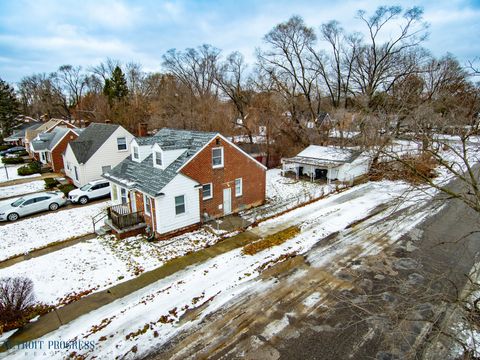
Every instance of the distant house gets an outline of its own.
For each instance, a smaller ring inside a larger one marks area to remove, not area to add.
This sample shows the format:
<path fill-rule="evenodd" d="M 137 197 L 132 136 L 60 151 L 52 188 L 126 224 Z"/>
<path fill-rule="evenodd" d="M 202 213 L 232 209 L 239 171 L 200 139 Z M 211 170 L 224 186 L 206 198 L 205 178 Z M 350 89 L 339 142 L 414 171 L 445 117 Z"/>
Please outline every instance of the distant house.
<path fill-rule="evenodd" d="M 134 136 L 120 125 L 97 123 L 92 123 L 86 128 L 85 128 L 78 138 L 68 144 L 63 157 L 63 162 L 66 176 L 70 178 L 74 184 L 78 187 L 82 186 L 91 181 L 101 178 L 102 173 L 109 171 L 127 157 L 130 153 L 130 144 Z"/>
<path fill-rule="evenodd" d="M 57 127 L 74 128 L 77 127 L 65 120 L 61 119 L 52 119 L 43 123 L 38 126 L 30 127 L 25 130 L 24 142 L 26 150 L 28 151 L 31 157 L 35 157 L 38 161 L 40 159 L 35 156 L 35 152 L 33 150 L 31 146 L 31 142 L 40 134 L 44 132 L 48 132 L 51 131 Z"/>
<path fill-rule="evenodd" d="M 282 159 L 283 168 L 282 173 L 285 174 L 289 172 L 294 173 L 297 178 L 303 177 L 307 177 L 311 180 L 328 180 L 350 181 L 369 172 L 370 159 L 367 155 L 355 150 L 335 147 L 330 147 L 310 145 L 294 157 Z"/>
<path fill-rule="evenodd" d="M 317 117 L 316 119 L 307 121 L 306 124 L 306 128 L 309 129 L 318 129 L 327 130 L 331 128 L 333 124 L 333 122 L 329 114 L 325 112 L 320 112 Z"/>
<path fill-rule="evenodd" d="M 111 181 L 113 206 L 109 209 L 109 219 L 106 223 L 120 236 L 130 235 L 133 229 L 148 225 L 158 238 L 164 238 L 174 233 L 191 229 L 205 220 L 219 217 L 240 211 L 247 208 L 263 204 L 265 200 L 265 189 L 266 167 L 260 163 L 219 133 L 168 129 L 162 129 L 154 137 L 135 138 L 131 144 L 131 155 L 102 177 Z"/>
<path fill-rule="evenodd" d="M 11 135 L 4 139 L 4 142 L 6 142 L 16 146 L 25 146 L 25 134 L 27 130 L 27 129 L 34 130 L 42 125 L 42 123 L 38 122 L 29 122 L 27 123 L 23 123 L 16 127 L 12 133 Z"/>
<path fill-rule="evenodd" d="M 66 127 L 56 127 L 47 132 L 40 133 L 32 140 L 30 145 L 31 151 L 35 154 L 35 158 L 40 160 L 40 162 L 51 167 L 54 172 L 60 172 L 63 168 L 63 160 L 62 153 L 66 150 L 68 143 L 76 139 L 83 129 L 73 129 Z"/>

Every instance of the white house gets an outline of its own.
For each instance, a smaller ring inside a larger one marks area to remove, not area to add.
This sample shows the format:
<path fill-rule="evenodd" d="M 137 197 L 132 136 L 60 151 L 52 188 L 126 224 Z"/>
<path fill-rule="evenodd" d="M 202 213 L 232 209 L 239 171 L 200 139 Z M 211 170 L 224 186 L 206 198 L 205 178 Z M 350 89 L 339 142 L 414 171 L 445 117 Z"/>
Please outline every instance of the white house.
<path fill-rule="evenodd" d="M 73 182 L 78 187 L 82 186 L 90 181 L 101 178 L 101 175 L 117 165 L 128 156 L 130 155 L 130 144 L 134 137 L 132 134 L 119 125 L 98 123 L 92 123 L 82 132 L 78 138 L 68 144 L 63 157 L 65 173 Z"/>
<path fill-rule="evenodd" d="M 352 149 L 341 148 L 337 147 L 327 147 L 314 145 L 310 145 L 294 157 L 282 159 L 283 168 L 282 173 L 292 172 L 295 173 L 296 177 L 307 176 L 312 180 L 323 179 L 328 180 L 351 181 L 360 176 L 368 173 L 371 160 L 368 154 Z"/>
<path fill-rule="evenodd" d="M 110 171 L 102 175 L 111 182 L 111 196 L 113 206 L 108 209 L 108 218 L 105 223 L 120 237 L 132 235 L 132 231 L 140 231 L 147 226 L 159 238 L 165 238 L 179 232 L 198 226 L 202 221 L 227 215 L 265 203 L 266 175 L 267 168 L 219 133 L 171 129 L 164 128 L 152 137 L 138 137 L 131 142 L 131 155 Z"/>

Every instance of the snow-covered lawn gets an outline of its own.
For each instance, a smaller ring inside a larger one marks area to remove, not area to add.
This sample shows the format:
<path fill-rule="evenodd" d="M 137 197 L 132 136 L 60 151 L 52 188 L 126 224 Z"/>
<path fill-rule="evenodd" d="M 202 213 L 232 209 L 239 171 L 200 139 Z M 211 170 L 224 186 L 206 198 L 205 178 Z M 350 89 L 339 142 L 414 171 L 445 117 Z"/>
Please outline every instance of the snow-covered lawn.
<path fill-rule="evenodd" d="M 135 277 L 145 271 L 151 270 L 172 259 L 214 244 L 220 239 L 202 229 L 172 238 L 167 242 L 160 242 L 150 243 L 140 236 L 119 240 L 112 236 L 98 237 L 60 250 L 46 255 L 21 262 L 7 268 L 0 270 L 0 278 L 7 276 L 26 276 L 33 280 L 37 300 L 54 305 L 61 303 L 61 299 L 75 294 L 85 294 L 85 292 L 102 290 L 115 284 Z"/>
<path fill-rule="evenodd" d="M 277 262 L 282 255 L 293 253 L 305 253 L 324 237 L 342 229 L 354 221 L 360 219 L 376 206 L 392 199 L 404 192 L 404 186 L 397 183 L 384 182 L 363 186 L 361 193 L 356 188 L 295 210 L 276 219 L 276 223 L 288 223 L 294 221 L 301 224 L 302 232 L 297 236 L 278 246 L 267 249 L 252 256 L 243 255 L 240 248 L 216 257 L 199 265 L 190 267 L 77 319 L 40 339 L 46 342 L 50 340 L 69 340 L 94 341 L 95 350 L 76 351 L 89 357 L 94 355 L 99 358 L 134 358 L 144 356 L 152 347 L 161 345 L 180 332 L 198 323 L 208 314 L 224 306 L 228 301 L 240 298 L 243 294 L 262 291 L 270 286 L 275 280 L 261 281 L 257 277 L 262 271 L 263 266 Z M 318 258 L 308 258 L 312 266 L 317 266 L 313 261 L 318 261 L 336 266 L 335 257 L 348 251 L 350 245 L 361 246 L 365 253 L 371 254 L 381 250 L 366 233 L 364 237 L 352 232 L 348 240 L 348 246 L 342 247 L 342 243 L 329 246 Z M 425 209 L 422 213 L 404 217 L 400 223 L 395 219 L 380 225 L 382 231 L 395 227 L 399 229 L 388 239 L 392 242 L 432 213 L 432 209 Z M 204 304 L 205 308 L 196 319 L 189 322 L 179 322 L 179 318 L 189 309 L 198 307 Z M 9 355 L 13 358 L 21 358 L 25 356 L 24 351 L 13 349 Z M 72 351 L 67 350 L 54 354 L 48 354 L 53 358 L 64 358 Z M 371 225 L 379 219 L 371 218 Z M 130 351 L 135 345 L 135 351 Z"/>
<path fill-rule="evenodd" d="M 13 256 L 18 255 L 49 244 L 93 232 L 92 217 L 100 212 L 109 205 L 109 201 L 86 206 L 79 206 L 66 210 L 62 210 L 52 213 L 47 213 L 44 215 L 26 219 L 4 225 L 0 227 L 0 261 Z M 97 226 L 101 226 L 100 222 Z"/>
<path fill-rule="evenodd" d="M 17 179 L 30 178 L 38 177 L 41 175 L 37 174 L 30 175 L 24 176 L 19 176 L 17 172 L 18 168 L 24 165 L 25 164 L 9 165 L 4 165 L 1 160 L 1 157 L 0 160 L 0 183 L 8 181 Z M 7 178 L 7 174 L 8 172 L 8 176 Z"/>
<path fill-rule="evenodd" d="M 42 179 L 41 181 L 34 181 L 22 184 L 16 185 L 6 186 L 0 187 L 0 199 L 10 197 L 16 196 L 20 196 L 31 193 L 43 190 L 45 189 L 45 183 Z"/>
<path fill-rule="evenodd" d="M 258 207 L 244 212 L 242 216 L 247 219 L 253 221 L 270 217 L 271 216 L 293 208 L 307 202 L 318 198 L 325 195 L 333 193 L 337 187 L 333 184 L 329 185 L 322 183 L 314 182 L 283 177 L 280 169 L 269 169 L 266 175 L 266 191 L 267 203 L 263 206 Z"/>

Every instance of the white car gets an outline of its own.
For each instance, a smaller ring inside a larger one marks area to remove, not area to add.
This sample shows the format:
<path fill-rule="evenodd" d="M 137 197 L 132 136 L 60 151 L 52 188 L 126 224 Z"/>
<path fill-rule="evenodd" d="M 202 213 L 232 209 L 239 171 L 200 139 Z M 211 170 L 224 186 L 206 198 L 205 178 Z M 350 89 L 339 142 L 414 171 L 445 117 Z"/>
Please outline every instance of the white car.
<path fill-rule="evenodd" d="M 58 191 L 46 192 L 29 195 L 19 198 L 13 201 L 0 204 L 0 221 L 15 221 L 23 216 L 47 210 L 55 211 L 61 206 L 65 205 L 67 201 L 64 192 Z"/>
<path fill-rule="evenodd" d="M 78 189 L 73 190 L 69 192 L 68 197 L 69 200 L 74 203 L 79 203 L 83 205 L 87 203 L 92 199 L 106 197 L 110 195 L 110 185 L 108 181 L 104 180 L 96 180 L 88 183 Z"/>

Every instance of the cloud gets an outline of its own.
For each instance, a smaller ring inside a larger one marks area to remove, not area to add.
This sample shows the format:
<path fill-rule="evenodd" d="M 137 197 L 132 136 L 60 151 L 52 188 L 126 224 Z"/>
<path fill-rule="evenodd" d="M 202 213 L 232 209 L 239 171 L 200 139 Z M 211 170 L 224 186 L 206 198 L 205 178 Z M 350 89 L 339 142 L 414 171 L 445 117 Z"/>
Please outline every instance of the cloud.
<path fill-rule="evenodd" d="M 72 0 L 17 0 L 9 2 L 0 2 L 0 76 L 9 81 L 18 81 L 22 76 L 37 72 L 49 72 L 66 63 L 85 66 L 94 65 L 108 57 L 115 58 L 125 62 L 132 60 L 143 64 L 145 69 L 158 70 L 162 55 L 170 48 L 182 49 L 208 43 L 222 49 L 225 55 L 234 50 L 241 51 L 248 62 L 255 63 L 254 47 L 263 46 L 262 38 L 274 26 L 295 14 L 302 16 L 307 24 L 316 29 L 323 23 L 333 19 L 339 20 L 344 28 L 350 31 L 362 30 L 362 24 L 355 16 L 357 9 L 364 9 L 371 14 L 377 6 L 384 4 L 384 0 L 347 0 L 334 5 L 327 1 L 245 0 L 240 2 L 213 0 L 141 0 L 84 0 L 80 2 Z M 467 59 L 480 52 L 480 46 L 476 39 L 476 34 L 480 33 L 480 6 L 466 0 L 452 0 L 445 2 L 430 0 L 406 0 L 401 3 L 406 7 L 419 4 L 425 8 L 425 19 L 431 23 L 431 37 L 425 45 L 436 55 L 440 56 L 449 51 L 462 59 Z"/>

